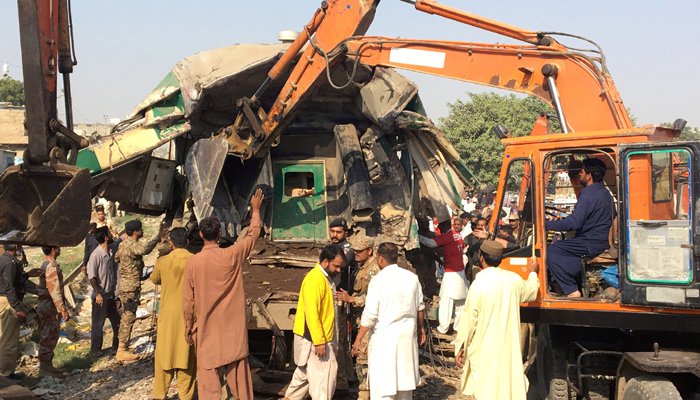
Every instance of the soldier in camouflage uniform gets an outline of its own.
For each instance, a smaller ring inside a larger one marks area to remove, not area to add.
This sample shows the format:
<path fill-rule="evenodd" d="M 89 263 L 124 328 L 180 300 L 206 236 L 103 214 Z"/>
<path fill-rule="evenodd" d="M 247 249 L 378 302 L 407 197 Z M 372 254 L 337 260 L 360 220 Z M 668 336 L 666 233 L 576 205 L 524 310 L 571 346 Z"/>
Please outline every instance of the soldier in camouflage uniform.
<path fill-rule="evenodd" d="M 40 333 L 38 358 L 40 362 L 39 376 L 59 376 L 63 371 L 54 367 L 52 363 L 55 348 L 59 338 L 61 318 L 66 321 L 70 319 L 65 303 L 63 292 L 63 275 L 57 260 L 61 251 L 59 247 L 51 246 L 46 246 L 41 248 L 46 257 L 40 268 L 39 283 L 37 290 L 38 298 L 36 309 Z"/>
<path fill-rule="evenodd" d="M 141 280 L 145 279 L 143 272 L 144 265 L 143 256 L 152 252 L 160 240 L 161 233 L 160 231 L 145 244 L 138 240 L 143 236 L 142 223 L 138 220 L 131 220 L 124 225 L 127 237 L 120 245 L 115 255 L 115 260 L 119 265 L 119 299 L 121 303 L 121 319 L 118 336 L 119 341 L 116 360 L 125 362 L 137 360 L 138 356 L 131 352 L 128 348 L 131 337 L 131 333 L 136 317 L 136 311 L 140 301 Z"/>
<path fill-rule="evenodd" d="M 355 255 L 355 261 L 359 267 L 354 280 L 352 295 L 341 289 L 338 298 L 352 305 L 352 315 L 351 319 L 355 330 L 359 329 L 361 316 L 363 311 L 370 281 L 380 270 L 373 253 L 373 243 L 372 239 L 365 236 L 353 237 L 351 245 Z M 355 360 L 355 368 L 359 383 L 358 400 L 369 400 L 368 365 L 367 351 L 368 349 L 369 335 L 365 335 L 361 343 L 360 351 Z"/>

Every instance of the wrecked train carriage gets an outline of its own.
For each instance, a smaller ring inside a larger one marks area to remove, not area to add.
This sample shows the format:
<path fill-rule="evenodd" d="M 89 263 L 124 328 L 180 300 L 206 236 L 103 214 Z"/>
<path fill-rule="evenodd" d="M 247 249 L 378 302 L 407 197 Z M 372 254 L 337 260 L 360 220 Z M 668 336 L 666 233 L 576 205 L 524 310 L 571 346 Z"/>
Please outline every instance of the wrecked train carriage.
<path fill-rule="evenodd" d="M 243 162 L 231 152 L 244 144 L 235 133 L 219 131 L 232 123 L 237 113 L 235 99 L 252 94 L 286 46 L 282 45 L 238 45 L 196 54 L 181 61 L 133 112 L 131 117 L 116 127 L 113 135 L 79 152 L 78 163 L 93 172 L 94 192 L 119 202 L 124 210 L 155 215 L 165 210 L 175 223 L 188 224 L 190 214 L 197 220 L 215 214 L 223 223 L 227 234 L 233 239 L 245 228 L 248 198 L 256 185 L 269 186 L 272 197 L 264 209 L 265 234 L 251 257 L 244 284 L 250 301 L 251 329 L 291 329 L 295 295 L 307 267 L 313 267 L 319 249 L 328 241 L 328 221 L 344 216 L 355 233 L 363 232 L 378 242 L 391 241 L 408 250 L 417 248 L 415 219 L 437 216 L 440 221 L 449 218 L 448 207 L 456 211 L 469 175 L 454 149 L 424 114 L 416 85 L 392 69 L 360 67 L 354 79 L 359 83 L 338 91 L 326 82 L 316 89 L 288 121 L 283 121 L 284 132 L 269 154 Z M 330 77 L 337 83 L 348 79 L 350 67 L 342 64 L 334 68 Z M 281 88 L 273 85 L 259 101 L 267 109 Z"/>

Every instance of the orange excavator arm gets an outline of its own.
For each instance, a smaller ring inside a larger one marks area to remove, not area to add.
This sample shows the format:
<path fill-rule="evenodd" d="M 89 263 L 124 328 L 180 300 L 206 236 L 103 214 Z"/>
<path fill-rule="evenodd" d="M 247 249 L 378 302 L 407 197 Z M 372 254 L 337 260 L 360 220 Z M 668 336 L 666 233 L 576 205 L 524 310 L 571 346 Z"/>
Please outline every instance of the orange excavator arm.
<path fill-rule="evenodd" d="M 234 124 L 225 131 L 239 134 L 229 143 L 235 143 L 236 152 L 243 158 L 261 155 L 276 141 L 280 133 L 301 102 L 325 79 L 330 79 L 330 72 L 334 66 L 349 58 L 366 65 L 396 67 L 529 94 L 540 98 L 552 105 L 557 113 L 564 132 L 620 129 L 633 126 L 618 92 L 608 72 L 600 49 L 591 51 L 574 51 L 561 44 L 545 33 L 526 30 L 443 5 L 433 0 L 403 1 L 413 4 L 417 10 L 450 19 L 528 43 L 528 45 L 508 45 L 425 40 L 414 40 L 363 36 L 371 22 L 379 1 L 358 0 L 324 2 L 298 38 L 270 72 L 265 82 L 252 98 L 238 100 L 240 111 Z M 262 111 L 257 100 L 266 89 L 286 71 L 300 51 L 303 51 L 278 96 L 268 112 Z"/>
<path fill-rule="evenodd" d="M 552 50 L 539 46 L 491 44 L 478 43 L 400 39 L 381 37 L 358 37 L 343 42 L 347 47 L 347 56 L 353 58 L 366 65 L 400 68 L 528 94 L 540 98 L 556 109 L 561 108 L 560 122 L 565 131 L 591 131 L 629 128 L 632 124 L 612 80 L 583 55 L 566 50 Z M 556 86 L 557 91 L 550 90 L 552 86 Z"/>

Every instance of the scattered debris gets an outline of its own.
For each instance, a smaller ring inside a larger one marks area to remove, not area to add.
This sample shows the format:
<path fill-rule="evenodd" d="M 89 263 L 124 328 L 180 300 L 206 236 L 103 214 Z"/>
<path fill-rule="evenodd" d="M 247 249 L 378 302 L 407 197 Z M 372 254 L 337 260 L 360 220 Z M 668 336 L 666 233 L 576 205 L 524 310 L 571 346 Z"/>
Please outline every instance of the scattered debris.
<path fill-rule="evenodd" d="M 46 388 L 36 388 L 32 390 L 33 393 L 38 396 L 42 396 L 46 394 L 50 393 L 51 390 Z"/>

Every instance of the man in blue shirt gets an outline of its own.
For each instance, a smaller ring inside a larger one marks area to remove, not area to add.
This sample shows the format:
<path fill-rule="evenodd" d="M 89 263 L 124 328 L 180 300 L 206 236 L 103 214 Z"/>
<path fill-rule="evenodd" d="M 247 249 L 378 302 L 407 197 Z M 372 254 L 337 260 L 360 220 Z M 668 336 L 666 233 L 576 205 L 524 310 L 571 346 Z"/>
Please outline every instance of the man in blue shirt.
<path fill-rule="evenodd" d="M 608 238 L 613 218 L 613 197 L 603 183 L 606 167 L 604 162 L 595 158 L 585 159 L 578 177 L 583 188 L 579 194 L 577 203 L 572 214 L 564 219 L 558 220 L 546 221 L 545 226 L 547 230 L 562 231 L 576 230 L 575 238 L 553 242 L 547 249 L 547 268 L 557 291 L 569 297 L 581 297 L 579 286 L 582 257 L 595 257 L 609 248 Z"/>

